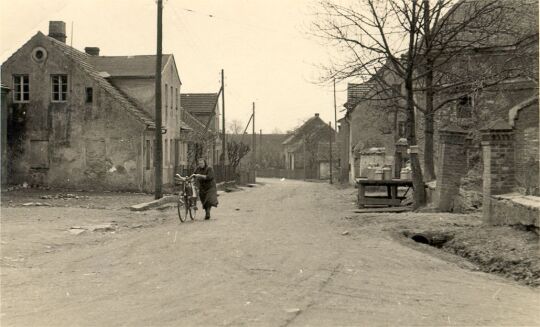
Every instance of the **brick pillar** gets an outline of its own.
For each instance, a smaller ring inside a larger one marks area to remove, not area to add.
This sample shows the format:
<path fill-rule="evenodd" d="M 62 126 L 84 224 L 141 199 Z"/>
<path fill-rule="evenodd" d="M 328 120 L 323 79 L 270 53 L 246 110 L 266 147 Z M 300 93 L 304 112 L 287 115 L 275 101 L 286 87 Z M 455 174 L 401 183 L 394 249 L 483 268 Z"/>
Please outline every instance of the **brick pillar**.
<path fill-rule="evenodd" d="M 512 127 L 506 121 L 498 120 L 487 128 L 482 130 L 483 173 L 483 218 L 485 223 L 490 224 L 492 223 L 491 219 L 492 215 L 491 196 L 494 195 L 503 194 L 512 192 L 515 185 L 514 168 L 514 144 Z"/>
<path fill-rule="evenodd" d="M 439 153 L 438 164 L 436 174 L 437 179 L 436 190 L 434 196 L 434 203 L 437 208 L 442 211 L 450 211 L 453 207 L 454 198 L 458 195 L 461 179 L 466 170 L 466 158 L 465 143 L 467 132 L 458 127 L 453 127 L 439 131 Z"/>

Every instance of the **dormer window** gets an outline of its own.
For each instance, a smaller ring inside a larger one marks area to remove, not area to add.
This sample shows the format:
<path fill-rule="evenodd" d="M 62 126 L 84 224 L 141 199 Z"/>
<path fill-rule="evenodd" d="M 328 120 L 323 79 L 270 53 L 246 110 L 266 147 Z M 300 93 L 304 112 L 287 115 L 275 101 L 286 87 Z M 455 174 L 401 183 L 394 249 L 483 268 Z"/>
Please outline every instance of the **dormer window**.
<path fill-rule="evenodd" d="M 67 101 L 68 78 L 67 75 L 51 75 L 52 89 L 52 101 L 55 102 L 63 102 Z"/>
<path fill-rule="evenodd" d="M 13 84 L 14 88 L 13 93 L 13 97 L 14 102 L 28 102 L 29 100 L 29 75 L 14 75 L 13 78 Z"/>

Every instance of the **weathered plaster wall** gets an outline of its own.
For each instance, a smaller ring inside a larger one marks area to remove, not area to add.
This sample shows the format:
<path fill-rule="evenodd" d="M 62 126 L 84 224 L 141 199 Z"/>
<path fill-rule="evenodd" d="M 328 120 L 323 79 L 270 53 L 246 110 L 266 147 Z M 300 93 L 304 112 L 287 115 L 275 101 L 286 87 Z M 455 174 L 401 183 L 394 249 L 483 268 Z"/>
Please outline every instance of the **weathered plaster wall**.
<path fill-rule="evenodd" d="M 61 187 L 96 189 L 137 190 L 142 188 L 142 134 L 145 127 L 128 113 L 77 66 L 52 44 L 51 40 L 38 33 L 2 66 L 2 83 L 13 87 L 12 74 L 28 74 L 30 79 L 30 101 L 26 103 L 14 103 L 10 97 L 9 106 L 8 138 L 9 146 L 10 168 L 9 182 L 14 183 L 26 182 Z M 51 101 L 51 74 L 67 74 L 69 83 L 67 101 L 55 103 Z M 31 52 L 37 45 L 47 50 L 47 59 L 40 63 L 32 61 Z M 93 103 L 85 103 L 86 87 L 93 87 Z"/>
<path fill-rule="evenodd" d="M 186 148 L 185 144 L 185 140 L 181 140 L 180 132 L 181 110 L 180 96 L 181 88 L 181 84 L 178 72 L 172 57 L 164 66 L 162 73 L 162 125 L 166 132 L 163 136 L 163 181 L 166 185 L 172 183 L 175 169 L 175 165 L 187 164 L 186 151 L 181 150 Z M 137 104 L 147 112 L 151 117 L 155 118 L 155 79 L 146 77 L 119 77 L 112 79 L 112 83 L 124 93 L 133 98 Z M 147 138 L 151 140 L 151 161 L 154 162 L 154 136 L 149 134 Z M 178 145 L 179 157 L 179 162 L 175 163 L 176 143 L 177 139 L 183 143 Z M 145 170 L 145 180 L 153 184 L 153 175 Z"/>
<path fill-rule="evenodd" d="M 111 84 L 112 84 L 123 92 L 131 98 L 153 118 L 155 118 L 155 78 L 110 78 Z"/>

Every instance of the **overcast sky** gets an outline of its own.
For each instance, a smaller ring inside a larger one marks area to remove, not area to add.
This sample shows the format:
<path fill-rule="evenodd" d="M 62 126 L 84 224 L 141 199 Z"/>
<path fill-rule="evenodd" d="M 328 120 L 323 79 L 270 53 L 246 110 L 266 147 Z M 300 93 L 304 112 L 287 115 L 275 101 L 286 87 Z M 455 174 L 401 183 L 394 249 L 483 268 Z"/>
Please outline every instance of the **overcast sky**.
<path fill-rule="evenodd" d="M 317 112 L 326 121 L 333 121 L 334 117 L 332 85 L 315 84 L 321 74 L 317 66 L 328 61 L 327 47 L 308 35 L 310 21 L 316 4 L 315 0 L 164 0 L 164 29 L 163 52 L 174 54 L 183 84 L 182 92 L 218 92 L 220 85 L 220 69 L 225 69 L 227 120 L 238 119 L 246 123 L 251 113 L 251 102 L 256 102 L 256 129 L 268 133 L 276 129 L 285 131 L 294 127 Z M 86 45 L 100 47 L 102 55 L 134 55 L 155 53 L 156 41 L 156 4 L 154 0 L 0 0 L 0 22 L 1 32 L 0 53 L 2 62 L 38 31 L 47 34 L 49 20 L 64 20 L 67 26 L 68 45 L 73 35 L 73 46 L 82 51 Z M 346 82 L 337 86 L 338 111 L 346 99 Z M 338 112 L 338 119 L 343 114 Z"/>

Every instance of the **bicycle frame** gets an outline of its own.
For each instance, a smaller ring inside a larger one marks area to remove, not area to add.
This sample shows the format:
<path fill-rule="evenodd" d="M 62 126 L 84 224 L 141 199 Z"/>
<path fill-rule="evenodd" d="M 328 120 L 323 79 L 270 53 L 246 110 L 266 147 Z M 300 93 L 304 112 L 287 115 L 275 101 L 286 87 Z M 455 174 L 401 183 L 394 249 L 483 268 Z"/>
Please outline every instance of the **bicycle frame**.
<path fill-rule="evenodd" d="M 197 197 L 198 197 L 198 190 L 194 182 L 193 183 L 194 178 L 186 176 L 187 177 L 183 177 L 178 174 L 175 177 L 175 183 L 176 185 L 180 185 L 180 189 L 179 196 L 182 197 L 190 197 L 195 199 L 194 203 L 195 202 Z"/>

